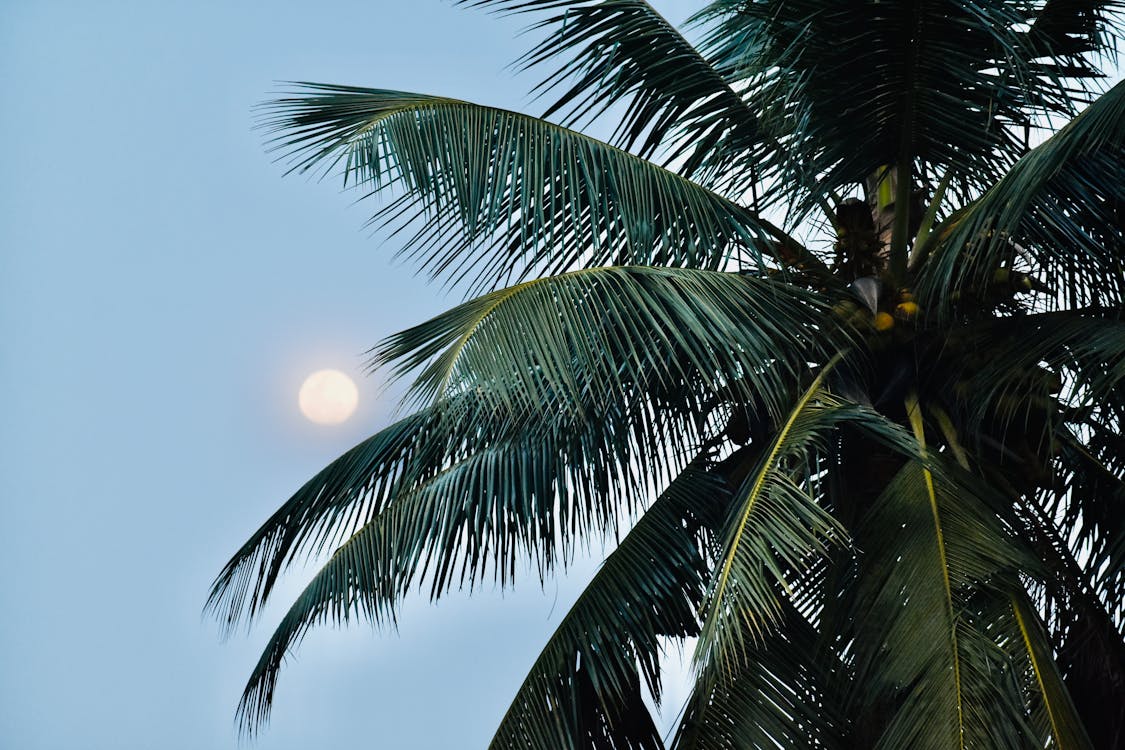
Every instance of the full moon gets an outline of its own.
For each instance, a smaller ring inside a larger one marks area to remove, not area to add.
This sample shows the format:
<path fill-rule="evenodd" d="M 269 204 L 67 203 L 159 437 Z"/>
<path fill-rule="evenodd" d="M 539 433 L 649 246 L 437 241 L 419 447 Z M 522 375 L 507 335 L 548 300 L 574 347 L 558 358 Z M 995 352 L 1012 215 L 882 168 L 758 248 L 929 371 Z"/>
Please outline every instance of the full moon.
<path fill-rule="evenodd" d="M 311 421 L 319 424 L 332 425 L 342 423 L 354 413 L 358 403 L 358 393 L 355 383 L 345 374 L 337 370 L 325 369 L 313 373 L 306 378 L 299 391 L 298 401 L 301 412 Z"/>

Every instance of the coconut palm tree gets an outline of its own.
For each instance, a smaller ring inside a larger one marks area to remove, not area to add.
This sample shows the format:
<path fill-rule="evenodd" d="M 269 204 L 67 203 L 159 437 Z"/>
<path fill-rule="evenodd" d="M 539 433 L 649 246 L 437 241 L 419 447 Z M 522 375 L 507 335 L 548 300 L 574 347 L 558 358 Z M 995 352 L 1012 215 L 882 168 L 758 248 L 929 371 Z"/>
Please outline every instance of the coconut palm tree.
<path fill-rule="evenodd" d="M 481 0 L 465 4 L 536 16 L 541 39 L 523 62 L 553 66 L 539 90 L 553 100 L 542 119 L 439 96 L 307 83 L 265 108 L 276 146 L 296 170 L 335 173 L 364 194 L 385 196 L 373 218 L 407 238 L 404 251 L 432 276 L 468 290 L 468 302 L 386 340 L 372 351 L 372 365 L 412 379 L 409 414 L 347 452 L 302 486 L 238 551 L 215 581 L 208 606 L 227 624 L 258 614 L 290 562 L 332 552 L 278 626 L 245 689 L 239 715 L 249 731 L 267 718 L 283 658 L 313 625 L 362 618 L 385 624 L 416 586 L 435 596 L 491 578 L 509 586 L 525 560 L 543 577 L 564 570 L 584 540 L 618 540 L 536 660 L 493 738 L 492 748 L 1110 748 L 1125 744 L 1125 438 L 1125 84 L 1105 87 L 1099 67 L 1115 48 L 1118 3 L 1102 0 L 715 0 L 693 18 L 694 45 L 643 0 Z M 694 686 L 674 736 L 662 739 L 643 697 L 661 698 L 661 658 L 670 643 L 694 641 Z M 571 130 L 602 117 L 618 123 L 608 143 Z"/>

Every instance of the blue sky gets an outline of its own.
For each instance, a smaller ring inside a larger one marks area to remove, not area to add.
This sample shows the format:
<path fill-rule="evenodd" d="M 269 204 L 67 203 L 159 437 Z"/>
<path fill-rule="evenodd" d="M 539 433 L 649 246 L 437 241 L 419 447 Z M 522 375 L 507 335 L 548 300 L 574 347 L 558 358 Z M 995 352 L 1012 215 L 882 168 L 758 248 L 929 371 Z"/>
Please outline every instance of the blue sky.
<path fill-rule="evenodd" d="M 506 69 L 527 44 L 515 36 L 526 20 L 497 19 L 438 0 L 272 3 L 5 0 L 0 5 L 0 126 L 5 178 L 0 184 L 0 317 L 4 340 L 0 373 L 8 407 L 0 431 L 0 608 L 0 747 L 26 749 L 238 748 L 232 715 L 243 683 L 280 612 L 273 607 L 253 629 L 221 643 L 216 625 L 200 617 L 208 584 L 237 545 L 316 469 L 388 421 L 392 407 L 378 396 L 379 379 L 363 378 L 358 416 L 338 428 L 311 425 L 297 414 L 296 390 L 307 373 L 328 366 L 359 375 L 363 351 L 384 337 L 458 301 L 392 260 L 394 247 L 361 228 L 367 213 L 334 183 L 287 178 L 265 153 L 250 110 L 284 80 L 309 80 L 414 90 L 537 112 L 524 94 L 536 80 Z M 273 721 L 250 747 L 271 750 L 333 746 L 404 748 L 483 747 L 539 649 L 592 567 L 586 563 L 560 584 L 450 598 L 433 607 L 421 597 L 406 607 L 400 634 L 374 635 L 369 627 L 315 631 L 283 673 Z M 656 3 L 678 21 L 694 6 L 683 1 Z M 299 573 L 277 599 L 298 591 Z"/>

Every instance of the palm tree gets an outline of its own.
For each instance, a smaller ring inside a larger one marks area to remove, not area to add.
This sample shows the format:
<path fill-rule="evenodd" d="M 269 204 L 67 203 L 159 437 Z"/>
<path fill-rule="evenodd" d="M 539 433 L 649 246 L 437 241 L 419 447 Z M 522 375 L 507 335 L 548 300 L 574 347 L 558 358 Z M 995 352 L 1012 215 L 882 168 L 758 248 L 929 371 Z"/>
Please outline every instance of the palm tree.
<path fill-rule="evenodd" d="M 282 620 L 250 677 L 238 711 L 249 731 L 267 718 L 283 658 L 313 625 L 362 618 L 385 624 L 415 586 L 433 595 L 492 578 L 507 586 L 527 559 L 543 577 L 565 569 L 582 540 L 620 539 L 519 685 L 492 748 L 665 748 L 642 694 L 661 698 L 661 658 L 667 643 L 695 639 L 693 691 L 669 746 L 680 748 L 1110 748 L 1125 744 L 1125 438 L 1125 83 L 1104 90 L 1098 66 L 1114 51 L 1118 3 L 1104 0 L 715 0 L 693 19 L 700 43 L 693 45 L 643 0 L 476 0 L 499 12 L 538 13 L 542 39 L 523 60 L 531 66 L 557 62 L 540 89 L 555 100 L 542 119 L 438 96 L 309 83 L 267 106 L 266 122 L 295 171 L 342 172 L 346 184 L 386 199 L 373 218 L 408 237 L 405 252 L 432 276 L 468 289 L 470 300 L 375 347 L 371 364 L 413 379 L 410 414 L 356 446 L 303 485 L 238 551 L 215 581 L 208 605 L 228 626 L 258 613 L 289 563 L 334 550 Z M 608 143 L 569 129 L 606 115 L 620 121 Z"/>

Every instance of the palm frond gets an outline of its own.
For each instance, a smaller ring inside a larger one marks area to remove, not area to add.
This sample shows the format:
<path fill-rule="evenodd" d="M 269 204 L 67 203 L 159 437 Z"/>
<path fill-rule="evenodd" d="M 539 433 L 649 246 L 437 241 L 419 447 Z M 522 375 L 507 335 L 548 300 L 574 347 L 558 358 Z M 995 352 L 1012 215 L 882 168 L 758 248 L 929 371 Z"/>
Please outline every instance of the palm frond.
<path fill-rule="evenodd" d="M 827 453 L 831 429 L 843 423 L 861 425 L 894 443 L 898 438 L 886 420 L 861 407 L 842 401 L 823 388 L 824 379 L 839 358 L 827 365 L 781 421 L 768 449 L 761 453 L 738 491 L 718 555 L 717 569 L 709 587 L 702 628 L 695 655 L 696 670 L 702 675 L 733 674 L 751 651 L 753 643 L 775 629 L 785 599 L 798 596 L 791 584 L 837 546 L 848 544 L 848 533 L 823 505 L 817 456 Z"/>
<path fill-rule="evenodd" d="M 1007 407 L 1013 429 L 1027 429 L 1028 410 L 1053 400 L 1065 382 L 1067 393 L 1062 398 L 1071 408 L 1098 403 L 1125 380 L 1125 325 L 1120 310 L 1108 309 L 1070 310 L 987 319 L 950 329 L 943 345 L 953 355 L 942 372 L 964 400 L 971 424 L 976 425 L 1005 401 L 1022 401 L 1022 408 Z"/>
<path fill-rule="evenodd" d="M 958 473 L 932 452 L 923 462 L 909 460 L 862 520 L 857 538 L 871 541 L 861 556 L 862 575 L 854 618 L 857 634 L 852 646 L 856 661 L 854 708 L 850 712 L 862 724 L 875 723 L 879 747 L 898 748 L 1000 747 L 1020 745 L 1024 722 L 1021 697 L 996 675 L 1006 667 L 995 660 L 981 603 L 999 596 L 1006 604 L 1008 593 L 1019 588 L 1016 572 L 1035 573 L 1038 565 L 994 514 L 993 507 L 978 479 L 957 480 Z M 909 411 L 919 445 L 925 448 L 920 412 L 915 401 Z M 910 647 L 887 648 L 889 644 L 911 643 Z M 1004 722 L 992 722 L 995 715 L 1004 714 Z"/>
<path fill-rule="evenodd" d="M 734 499 L 724 532 L 715 548 L 716 570 L 709 592 L 709 606 L 715 608 L 719 595 L 727 594 L 723 611 L 709 610 L 696 650 L 696 683 L 677 734 L 675 747 L 696 750 L 788 747 L 847 748 L 848 723 L 842 698 L 848 691 L 849 666 L 831 632 L 821 632 L 832 604 L 846 594 L 835 586 L 850 578 L 844 570 L 856 553 L 839 519 L 826 514 L 843 514 L 835 483 L 842 431 L 860 435 L 897 456 L 918 457 L 917 447 L 905 431 L 869 409 L 840 399 L 823 388 L 841 370 L 831 363 L 778 427 L 773 443 L 758 450 L 756 459 L 739 474 L 746 477 Z M 719 588 L 725 571 L 729 582 Z"/>
<path fill-rule="evenodd" d="M 1012 597 L 1011 606 L 1019 632 L 1019 639 L 1013 641 L 1018 645 L 1020 654 L 1030 666 L 1039 695 L 1037 702 L 1042 713 L 1041 724 L 1045 724 L 1054 747 L 1064 750 L 1092 750 L 1092 745 L 1081 720 L 1054 661 L 1051 644 L 1044 631 L 1034 608 L 1021 593 Z"/>
<path fill-rule="evenodd" d="M 577 413 L 689 387 L 735 400 L 759 397 L 777 414 L 811 358 L 831 356 L 834 342 L 825 308 L 816 296 L 777 282 L 742 275 L 699 270 L 630 267 L 588 269 L 531 281 L 480 297 L 387 340 L 375 353 L 375 365 L 395 365 L 397 375 L 420 370 L 412 391 L 424 401 L 474 391 L 489 404 L 506 412 Z"/>
<path fill-rule="evenodd" d="M 932 186 L 948 171 L 954 192 L 964 199 L 990 186 L 1022 153 L 1025 147 L 1010 125 L 1045 112 L 1071 113 L 1066 81 L 1084 77 L 1089 66 L 1077 71 L 1073 54 L 1047 42 L 1046 32 L 1029 43 L 1027 30 L 1036 20 L 1036 7 L 999 0 L 884 3 L 877 0 L 855 0 L 826 4 L 812 0 L 752 2 L 741 0 L 715 0 L 699 16 L 713 26 L 703 50 L 726 80 L 744 82 L 750 106 L 758 113 L 763 130 L 780 138 L 793 173 L 822 175 L 827 188 L 859 183 L 886 165 L 898 165 L 901 172 L 913 171 Z"/>
<path fill-rule="evenodd" d="M 842 747 L 838 742 L 845 720 L 824 697 L 826 674 L 835 666 L 824 662 L 818 648 L 818 634 L 813 626 L 792 607 L 783 604 L 784 612 L 777 626 L 763 637 L 747 633 L 744 640 L 750 644 L 746 659 L 740 662 L 733 673 L 699 674 L 689 698 L 672 747 L 676 750 L 759 750 Z"/>
<path fill-rule="evenodd" d="M 208 606 L 233 625 L 242 610 L 254 614 L 266 600 L 281 570 L 302 553 L 315 554 L 374 516 L 391 497 L 438 473 L 449 463 L 502 444 L 514 434 L 544 439 L 560 453 L 590 464 L 579 484 L 593 493 L 611 488 L 625 501 L 642 482 L 628 467 L 631 460 L 642 458 L 651 478 L 660 476 L 666 450 L 688 451 L 699 436 L 698 399 L 723 390 L 734 399 L 758 398 L 778 410 L 807 360 L 825 346 L 823 310 L 812 296 L 777 283 L 734 274 L 668 269 L 596 269 L 540 280 L 486 295 L 392 338 L 376 354 L 378 362 L 398 364 L 398 373 L 423 368 L 414 391 L 438 402 L 392 426 L 343 455 L 306 484 L 247 541 L 215 581 Z M 676 445 L 656 446 L 664 433 L 677 436 Z"/>
<path fill-rule="evenodd" d="M 549 30 L 548 36 L 520 60 L 527 67 L 558 63 L 537 90 L 544 95 L 560 92 L 543 117 L 564 114 L 564 124 L 576 125 L 603 115 L 615 107 L 623 105 L 623 114 L 611 142 L 647 158 L 667 148 L 667 159 L 679 173 L 706 180 L 716 172 L 751 171 L 749 159 L 758 137 L 756 117 L 746 103 L 673 25 L 644 0 L 610 0 L 602 3 L 585 0 L 462 0 L 462 4 L 494 8 L 501 12 L 518 13 L 539 11 L 553 14 L 535 23 L 534 29 Z"/>
<path fill-rule="evenodd" d="M 435 410 L 426 410 L 406 417 L 360 443 L 316 474 L 270 517 L 233 556 L 213 582 L 207 605 L 229 628 L 235 625 L 243 612 L 253 617 L 267 601 L 281 571 L 302 554 L 316 554 L 347 530 L 379 510 L 400 486 L 412 484 L 407 467 L 416 462 L 420 446 L 427 444 L 426 436 L 436 430 L 446 433 L 451 430 L 442 424 L 443 414 Z"/>
<path fill-rule="evenodd" d="M 1100 536 L 1120 540 L 1123 533 L 1118 511 L 1123 495 L 1122 477 L 1114 475 L 1093 458 L 1074 455 L 1087 452 L 1062 429 L 1060 462 L 1064 468 L 1065 488 L 1013 499 L 1019 515 L 1020 536 L 1028 540 L 1046 572 L 1037 586 L 1033 609 L 1047 618 L 1046 622 L 1027 616 L 1029 604 L 1020 594 L 1014 606 L 1022 606 L 1023 627 L 1030 631 L 1027 639 L 1034 645 L 1040 629 L 1045 640 L 1036 648 L 1054 660 L 1038 657 L 1040 670 L 1059 671 L 1082 724 L 1096 747 L 1114 747 L 1125 732 L 1125 643 L 1121 636 L 1122 611 L 1121 556 L 1115 559 Z M 1028 663 L 1028 687 L 1044 737 L 1051 731 L 1047 707 L 1039 705 L 1034 695 L 1051 690 L 1050 684 L 1040 687 L 1039 680 L 1050 683 L 1052 676 L 1037 677 Z M 1025 637 L 1018 622 L 1009 626 L 1011 643 L 1021 643 Z M 1015 657 L 1025 662 L 1034 656 L 1016 648 Z"/>
<path fill-rule="evenodd" d="M 420 527 L 437 526 L 439 510 L 433 502 L 437 494 L 424 488 L 397 498 L 340 546 L 305 588 L 274 631 L 248 681 L 238 707 L 238 718 L 241 730 L 252 733 L 268 719 L 281 667 L 285 658 L 314 626 L 328 622 L 345 623 L 364 617 L 377 624 L 393 622 L 398 601 L 414 580 L 425 551 L 420 539 L 428 530 Z"/>
<path fill-rule="evenodd" d="M 1117 24 L 1123 5 L 1117 0 L 1046 0 L 1038 11 L 1027 35 L 1028 48 L 1035 54 L 1053 61 L 1055 65 L 1066 66 L 1056 73 L 1068 78 L 1099 77 L 1103 74 L 1089 59 L 1090 54 L 1113 55 L 1120 33 Z"/>
<path fill-rule="evenodd" d="M 1069 619 L 1084 620 L 1087 625 L 1099 621 L 1098 628 L 1110 633 L 1125 618 L 1121 580 L 1125 566 L 1121 548 L 1125 545 L 1125 525 L 1118 510 L 1125 497 L 1125 477 L 1110 471 L 1063 427 L 1059 432 L 1059 460 L 1065 485 L 1059 490 L 1026 495 L 1016 499 L 1020 520 L 1039 557 L 1051 572 L 1044 585 L 1045 594 L 1061 603 L 1055 621 L 1064 630 Z M 1100 659 L 1106 668 L 1119 674 L 1113 681 L 1125 688 L 1125 642 L 1117 645 L 1118 656 Z"/>
<path fill-rule="evenodd" d="M 675 470 L 702 440 L 695 414 L 655 408 L 649 403 L 620 404 L 601 410 L 596 419 L 567 419 L 563 414 L 518 415 L 487 409 L 475 393 L 446 399 L 396 423 L 347 452 L 311 479 L 250 537 L 215 580 L 207 605 L 230 628 L 245 614 L 253 618 L 267 601 L 280 574 L 296 560 L 317 555 L 374 521 L 402 496 L 418 496 L 434 507 L 447 507 L 446 530 L 434 525 L 414 528 L 419 545 L 428 545 L 437 564 L 433 583 L 435 596 L 456 579 L 459 561 L 462 579 L 479 580 L 490 566 L 502 583 L 509 582 L 517 559 L 532 556 L 543 574 L 572 555 L 577 537 L 614 530 L 622 514 L 633 513 L 653 485 Z M 466 504 L 466 491 L 476 504 Z"/>
<path fill-rule="evenodd" d="M 537 554 L 549 569 L 557 545 L 573 538 L 572 524 L 590 533 L 612 531 L 624 510 L 603 501 L 618 487 L 625 495 L 637 481 L 625 462 L 621 475 L 600 472 L 566 450 L 582 438 L 565 432 L 559 437 L 567 446 L 533 433 L 507 443 L 478 450 L 386 500 L 370 512 L 370 518 L 339 547 L 308 584 L 275 630 L 248 682 L 238 711 L 243 728 L 252 731 L 267 718 L 283 659 L 312 627 L 326 622 L 345 623 L 357 617 L 379 625 L 394 623 L 399 601 L 415 585 L 429 579 L 432 596 L 438 596 L 456 582 L 472 584 L 482 579 L 490 567 L 502 584 L 510 581 L 518 561 Z"/>
<path fill-rule="evenodd" d="M 638 677 L 642 675 L 650 693 L 660 700 L 660 637 L 682 638 L 697 633 L 696 609 L 703 595 L 705 567 L 693 535 L 685 524 L 699 508 L 726 503 L 730 494 L 723 479 L 707 471 L 703 461 L 691 464 L 650 507 L 603 564 L 559 626 L 530 671 L 492 740 L 491 748 L 556 747 L 581 747 L 597 738 L 590 735 L 623 723 L 630 713 L 647 710 L 636 700 Z M 659 746 L 659 734 L 632 738 L 638 747 Z M 596 721 L 575 720 L 589 715 L 602 717 Z M 617 741 L 611 747 L 634 747 Z"/>
<path fill-rule="evenodd" d="M 1031 263 L 1026 270 L 1056 292 L 1058 303 L 1070 308 L 1093 307 L 1119 308 L 1125 300 L 1125 131 L 1125 81 L 1113 87 L 1046 142 L 1029 152 L 1011 170 L 950 225 L 935 233 L 933 256 L 921 271 L 918 290 L 940 310 L 950 308 L 950 290 L 960 290 L 961 296 L 983 296 L 996 270 Z"/>
<path fill-rule="evenodd" d="M 1125 521 L 1120 510 L 1125 500 L 1125 472 L 1110 467 L 1089 450 L 1068 430 L 1059 430 L 1059 460 L 1064 472 L 1067 492 L 1062 502 L 1043 503 L 1061 534 L 1065 532 L 1071 554 L 1082 559 L 1084 576 L 1109 612 L 1119 622 L 1125 621 Z"/>
<path fill-rule="evenodd" d="M 304 83 L 295 95 L 266 104 L 264 126 L 275 135 L 272 146 L 291 161 L 292 170 L 328 173 L 340 166 L 346 180 L 371 194 L 389 190 L 399 195 L 376 213 L 374 221 L 413 233 L 404 249 L 434 276 L 443 275 L 453 282 L 468 280 L 487 287 L 540 274 L 607 265 L 653 265 L 720 269 L 737 261 L 761 266 L 769 254 L 823 273 L 823 265 L 786 235 L 750 211 L 674 173 L 604 143 L 539 119 L 451 99 L 393 91 Z"/>
<path fill-rule="evenodd" d="M 253 614 L 261 607 L 263 579 L 271 583 L 300 547 L 320 549 L 331 539 L 347 538 L 315 576 L 277 628 L 248 683 L 239 712 L 244 729 L 253 731 L 268 715 L 283 657 L 316 625 L 362 617 L 380 625 L 393 622 L 399 601 L 414 586 L 428 582 L 431 596 L 438 597 L 455 584 L 472 587 L 490 575 L 502 585 L 511 584 L 519 561 L 534 560 L 542 577 L 574 555 L 577 539 L 610 535 L 639 508 L 650 487 L 678 471 L 688 450 L 696 452 L 703 441 L 694 412 L 661 411 L 653 407 L 628 403 L 607 406 L 591 419 L 550 413 L 522 419 L 486 411 L 482 420 L 475 391 L 465 396 L 443 399 L 415 419 L 427 429 L 397 425 L 346 455 L 311 482 L 235 556 L 216 584 L 212 599 L 235 616 L 246 605 L 248 582 L 258 578 L 249 606 Z M 598 672 L 588 665 L 575 688 L 600 696 L 601 686 L 582 682 Z M 381 444 L 405 445 L 406 455 L 377 451 Z M 683 504 L 681 483 L 666 502 Z M 440 407 L 465 402 L 470 406 L 445 414 Z M 662 528 L 659 513 L 640 529 Z M 702 513 L 698 503 L 689 512 Z"/>

